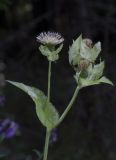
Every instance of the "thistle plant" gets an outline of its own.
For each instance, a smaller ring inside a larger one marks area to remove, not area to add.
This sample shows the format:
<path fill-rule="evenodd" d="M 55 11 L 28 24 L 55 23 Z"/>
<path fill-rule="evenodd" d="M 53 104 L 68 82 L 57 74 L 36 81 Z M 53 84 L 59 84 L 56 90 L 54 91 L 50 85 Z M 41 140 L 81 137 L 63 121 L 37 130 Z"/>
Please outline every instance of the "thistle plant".
<path fill-rule="evenodd" d="M 98 59 L 100 59 L 98 64 L 96 64 L 96 60 L 98 57 L 101 51 L 101 44 L 102 43 L 98 42 L 95 44 L 93 44 L 92 40 L 88 39 L 83 39 L 81 34 L 76 40 L 75 40 L 69 48 L 69 62 L 75 72 L 74 78 L 75 78 L 77 84 L 73 95 L 68 105 L 62 114 L 60 115 L 54 106 L 51 102 L 50 97 L 51 94 L 50 89 L 51 73 L 52 63 L 58 60 L 59 58 L 60 53 L 63 47 L 63 42 L 64 40 L 61 35 L 57 33 L 47 32 L 48 33 L 44 32 L 37 36 L 37 40 L 40 44 L 39 49 L 42 55 L 46 56 L 48 60 L 49 64 L 48 71 L 48 85 L 47 96 L 41 91 L 37 88 L 28 86 L 22 83 L 17 82 L 9 81 L 8 82 L 24 91 L 25 92 L 31 97 L 35 104 L 37 116 L 43 125 L 46 129 L 45 147 L 44 148 L 43 160 L 47 160 L 48 150 L 50 137 L 51 133 L 54 129 L 58 127 L 67 115 L 77 97 L 78 93 L 83 87 L 100 84 L 101 83 L 106 83 L 112 85 L 113 85 L 113 83 L 103 75 L 104 67 L 105 65 L 103 60 L 102 62 L 100 58 Z"/>

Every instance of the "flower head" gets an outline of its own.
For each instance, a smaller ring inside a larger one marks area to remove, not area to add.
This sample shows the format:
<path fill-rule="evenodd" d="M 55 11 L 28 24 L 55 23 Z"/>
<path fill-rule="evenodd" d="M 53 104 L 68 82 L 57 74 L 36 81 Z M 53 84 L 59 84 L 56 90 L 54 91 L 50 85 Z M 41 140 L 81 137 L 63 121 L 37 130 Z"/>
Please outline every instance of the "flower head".
<path fill-rule="evenodd" d="M 64 39 L 59 33 L 51 32 L 42 32 L 42 34 L 41 32 L 39 36 L 37 36 L 37 41 L 45 45 L 56 45 L 61 44 L 64 40 Z"/>

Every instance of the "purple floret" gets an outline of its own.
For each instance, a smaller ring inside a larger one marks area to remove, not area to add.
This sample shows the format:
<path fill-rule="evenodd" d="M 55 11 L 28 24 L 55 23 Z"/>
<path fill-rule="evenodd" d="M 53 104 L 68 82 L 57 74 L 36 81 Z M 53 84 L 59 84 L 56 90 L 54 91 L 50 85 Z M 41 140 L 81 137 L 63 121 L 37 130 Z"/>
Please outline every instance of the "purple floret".
<path fill-rule="evenodd" d="M 16 134 L 17 136 L 17 132 L 19 128 L 19 125 L 15 122 L 9 119 L 5 119 L 1 121 L 0 124 L 0 135 L 7 139 L 9 139 L 15 136 Z"/>

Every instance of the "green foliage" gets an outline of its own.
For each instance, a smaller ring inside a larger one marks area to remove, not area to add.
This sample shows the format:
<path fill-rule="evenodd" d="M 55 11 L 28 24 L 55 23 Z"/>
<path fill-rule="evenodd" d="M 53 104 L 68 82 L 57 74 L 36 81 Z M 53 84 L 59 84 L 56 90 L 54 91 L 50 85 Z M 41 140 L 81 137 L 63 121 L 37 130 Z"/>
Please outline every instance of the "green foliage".
<path fill-rule="evenodd" d="M 100 42 L 96 43 L 93 47 L 88 47 L 86 43 L 85 44 L 84 39 L 81 43 L 80 50 L 80 54 L 81 58 L 83 58 L 89 61 L 94 63 L 99 54 L 101 50 L 101 43 Z"/>
<path fill-rule="evenodd" d="M 40 45 L 39 49 L 41 53 L 45 56 L 46 56 L 49 61 L 55 61 L 59 59 L 59 55 L 58 55 L 60 51 L 61 53 L 62 47 L 63 49 L 63 44 L 62 44 L 55 50 L 56 49 L 52 50 L 51 50 L 49 46 Z"/>
<path fill-rule="evenodd" d="M 36 107 L 36 112 L 39 119 L 44 126 L 49 130 L 51 130 L 55 126 L 59 119 L 59 115 L 57 111 L 53 105 L 51 104 L 53 103 L 48 102 L 48 100 L 46 96 L 45 96 L 43 92 L 36 88 L 25 85 L 26 84 L 16 82 L 8 81 L 8 82 L 24 91 L 25 92 L 30 96 L 35 103 Z"/>
<path fill-rule="evenodd" d="M 71 65 L 75 68 L 76 72 L 75 76 L 76 82 L 82 87 L 99 84 L 102 83 L 106 83 L 112 85 L 113 85 L 113 83 L 105 77 L 103 77 L 104 63 L 104 61 L 99 63 L 100 64 L 95 64 L 95 62 L 100 53 L 101 49 L 101 43 L 99 42 L 94 45 L 92 45 L 92 41 L 89 39 L 82 39 L 82 38 L 81 34 L 73 43 L 69 50 L 69 61 Z"/>
<path fill-rule="evenodd" d="M 71 65 L 76 66 L 74 65 L 79 65 L 80 60 L 83 59 L 87 60 L 91 62 L 95 62 L 95 61 L 99 54 L 101 50 L 101 44 L 100 42 L 96 43 L 93 47 L 88 46 L 86 43 L 86 41 L 91 41 L 88 39 L 82 39 L 82 35 L 80 35 L 75 41 L 74 40 L 72 45 L 69 49 L 69 61 Z M 92 41 L 91 42 L 92 44 Z"/>
<path fill-rule="evenodd" d="M 55 61 L 59 59 L 59 52 L 61 52 L 63 45 L 62 43 L 64 39 L 63 38 L 62 40 L 60 35 L 56 33 L 49 33 L 51 32 L 46 33 L 42 32 L 37 38 L 38 40 L 41 44 L 39 48 L 39 49 L 42 54 L 42 55 L 46 56 L 49 62 L 48 77 L 48 97 L 45 96 L 43 92 L 36 88 L 28 86 L 22 83 L 15 82 L 9 81 L 8 82 L 17 87 L 21 89 L 25 92 L 31 97 L 35 104 L 36 108 L 36 112 L 38 117 L 41 122 L 47 129 L 45 143 L 43 158 L 43 160 L 47 160 L 48 150 L 49 144 L 49 140 L 52 129 L 57 127 L 64 119 L 68 113 L 77 97 L 79 90 L 84 87 L 98 84 L 102 83 L 106 83 L 112 85 L 113 85 L 113 83 L 103 75 L 104 67 L 104 61 L 101 62 L 101 61 L 97 64 L 95 64 L 96 60 L 98 57 L 100 53 L 101 49 L 101 43 L 99 42 L 94 45 L 93 45 L 91 40 L 89 39 L 82 39 L 82 35 L 80 35 L 75 41 L 74 40 L 72 45 L 69 49 L 69 62 L 74 68 L 76 73 L 75 73 L 74 77 L 77 83 L 77 86 L 75 91 L 68 105 L 62 114 L 60 118 L 58 112 L 50 101 L 50 88 L 51 68 L 51 61 Z M 35 151 L 40 159 L 42 157 L 41 156 L 40 152 L 39 152 L 35 150 Z M 61 44 L 60 46 L 56 48 L 57 44 Z"/>
<path fill-rule="evenodd" d="M 92 66 L 91 64 L 86 71 L 86 73 L 83 73 L 79 72 L 81 73 L 76 72 L 75 76 L 74 76 L 78 84 L 82 87 L 94 85 L 102 83 L 106 83 L 112 85 L 114 84 L 110 81 L 110 80 L 105 77 L 103 77 L 104 62 L 100 62 L 99 64 Z"/>
<path fill-rule="evenodd" d="M 73 65 L 77 65 L 79 62 L 80 56 L 80 52 L 79 54 L 80 50 L 80 46 L 82 41 L 82 35 L 81 35 L 74 41 L 73 42 L 73 43 L 69 49 L 69 63 Z"/>

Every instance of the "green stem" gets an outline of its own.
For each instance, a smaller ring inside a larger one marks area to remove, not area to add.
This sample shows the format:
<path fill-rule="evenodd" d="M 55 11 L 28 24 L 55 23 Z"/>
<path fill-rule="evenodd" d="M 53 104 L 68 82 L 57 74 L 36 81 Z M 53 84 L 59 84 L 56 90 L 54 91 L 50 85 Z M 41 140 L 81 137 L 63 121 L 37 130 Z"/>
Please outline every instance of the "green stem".
<path fill-rule="evenodd" d="M 51 76 L 51 61 L 49 61 L 48 76 L 48 101 L 50 101 L 50 88 Z"/>
<path fill-rule="evenodd" d="M 46 136 L 45 140 L 44 153 L 43 160 L 47 160 L 48 152 L 49 143 L 50 135 L 51 132 L 46 129 Z M 48 74 L 48 102 L 50 102 L 50 96 L 51 82 L 51 61 L 49 61 Z"/>
<path fill-rule="evenodd" d="M 58 122 L 55 127 L 57 127 L 64 119 L 68 113 L 72 106 L 75 100 L 80 89 L 80 88 L 81 87 L 77 86 L 73 95 L 67 107 L 61 116 Z"/>
<path fill-rule="evenodd" d="M 50 135 L 50 131 L 46 131 L 46 136 L 45 140 L 44 153 L 43 160 L 47 160 L 48 151 L 49 143 Z"/>

